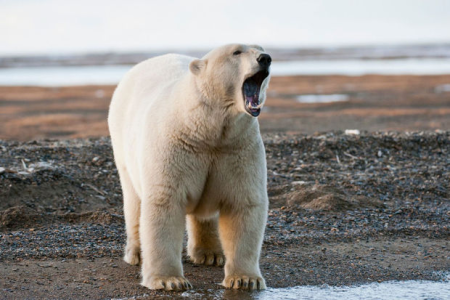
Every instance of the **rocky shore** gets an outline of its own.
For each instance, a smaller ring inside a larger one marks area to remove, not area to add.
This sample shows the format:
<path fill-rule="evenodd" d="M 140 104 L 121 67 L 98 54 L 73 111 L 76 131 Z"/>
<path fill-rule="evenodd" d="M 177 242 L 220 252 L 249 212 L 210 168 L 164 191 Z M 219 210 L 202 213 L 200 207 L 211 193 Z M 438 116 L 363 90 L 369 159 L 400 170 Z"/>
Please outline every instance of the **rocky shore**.
<path fill-rule="evenodd" d="M 342 285 L 391 280 L 420 279 L 439 280 L 442 273 L 450 271 L 450 189 L 450 131 L 388 132 L 349 134 L 340 131 L 319 133 L 312 135 L 264 133 L 268 166 L 268 190 L 271 204 L 261 259 L 262 271 L 269 287 L 284 287 L 302 285 Z M 108 138 L 66 140 L 45 140 L 25 142 L 0 141 L 0 298 L 89 298 L 93 299 L 156 296 L 165 296 L 165 292 L 153 292 L 139 286 L 139 268 L 126 265 L 121 259 L 125 239 L 121 189 Z M 185 275 L 204 298 L 212 290 L 220 289 L 219 283 L 223 277 L 223 269 L 218 267 L 194 266 L 184 254 Z M 232 292 L 224 296 L 230 299 L 243 299 L 252 295 Z"/>

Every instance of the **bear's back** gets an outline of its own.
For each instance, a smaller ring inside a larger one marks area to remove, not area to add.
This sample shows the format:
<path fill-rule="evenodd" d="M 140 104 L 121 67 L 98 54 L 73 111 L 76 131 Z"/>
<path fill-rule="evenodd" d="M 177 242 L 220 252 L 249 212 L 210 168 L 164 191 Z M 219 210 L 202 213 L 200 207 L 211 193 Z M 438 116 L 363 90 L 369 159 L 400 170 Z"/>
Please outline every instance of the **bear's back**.
<path fill-rule="evenodd" d="M 129 71 L 128 76 L 125 76 L 124 80 L 130 79 L 134 81 L 136 85 L 143 84 L 146 88 L 153 83 L 157 84 L 177 80 L 188 72 L 189 68 L 189 63 L 196 58 L 177 54 L 165 54 L 167 55 L 158 56 L 144 61 L 138 64 Z"/>
<path fill-rule="evenodd" d="M 140 63 L 133 67 L 123 78 L 120 82 L 114 94 L 112 101 L 113 106 L 117 102 L 125 101 L 130 104 L 131 98 L 135 98 L 136 95 L 140 100 L 147 95 L 151 95 L 156 93 L 170 85 L 180 81 L 182 77 L 186 75 L 189 71 L 189 63 L 196 58 L 175 54 L 167 54 L 157 57 L 151 58 Z"/>
<path fill-rule="evenodd" d="M 189 63 L 196 58 L 175 54 L 167 54 L 143 61 L 132 68 L 124 77 L 120 82 L 115 91 L 111 102 L 108 120 L 111 131 L 120 131 L 122 124 L 131 124 L 144 117 L 139 114 L 143 114 L 150 109 L 155 110 L 159 110 L 163 105 L 167 105 L 165 95 L 172 90 L 174 85 L 181 81 L 183 77 L 187 75 L 189 71 Z"/>

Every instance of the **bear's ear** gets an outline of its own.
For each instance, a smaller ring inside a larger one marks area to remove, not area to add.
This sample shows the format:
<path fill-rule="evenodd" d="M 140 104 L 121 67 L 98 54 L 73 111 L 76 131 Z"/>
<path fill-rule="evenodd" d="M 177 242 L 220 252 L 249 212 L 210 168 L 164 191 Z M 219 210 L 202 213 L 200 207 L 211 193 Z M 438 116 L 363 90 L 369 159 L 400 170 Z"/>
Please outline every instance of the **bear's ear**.
<path fill-rule="evenodd" d="M 206 60 L 196 59 L 191 62 L 189 66 L 190 71 L 195 75 L 196 75 L 200 74 L 201 70 L 205 68 L 207 63 Z"/>
<path fill-rule="evenodd" d="M 265 52 L 264 48 L 262 46 L 256 45 L 250 45 L 250 47 L 255 48 L 263 52 Z"/>

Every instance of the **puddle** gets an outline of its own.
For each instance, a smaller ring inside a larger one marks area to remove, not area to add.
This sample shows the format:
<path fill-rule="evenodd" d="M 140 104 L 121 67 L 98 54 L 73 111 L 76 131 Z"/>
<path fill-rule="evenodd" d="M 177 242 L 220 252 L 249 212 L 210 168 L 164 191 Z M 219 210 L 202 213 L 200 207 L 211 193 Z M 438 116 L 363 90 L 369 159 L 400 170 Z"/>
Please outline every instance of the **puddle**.
<path fill-rule="evenodd" d="M 444 84 L 442 85 L 436 86 L 435 88 L 435 92 L 438 93 L 450 92 L 450 84 Z"/>
<path fill-rule="evenodd" d="M 289 288 L 282 288 L 278 289 L 270 288 L 261 292 L 253 292 L 226 290 L 219 290 L 191 291 L 181 294 L 188 299 L 227 299 L 232 300 L 237 299 L 242 300 L 249 299 L 262 300 L 285 299 L 289 300 L 312 299 L 323 299 L 336 300 L 340 299 L 351 300 L 363 299 L 367 300 L 384 299 L 432 300 L 450 299 L 450 281 L 389 281 L 380 283 L 373 283 L 361 285 L 336 287 L 325 286 L 301 286 Z"/>
<path fill-rule="evenodd" d="M 301 95 L 296 97 L 296 101 L 302 103 L 324 103 L 335 102 L 348 101 L 349 97 L 348 95 L 342 94 L 319 94 L 321 95 L 315 94 L 311 94 L 307 95 Z"/>

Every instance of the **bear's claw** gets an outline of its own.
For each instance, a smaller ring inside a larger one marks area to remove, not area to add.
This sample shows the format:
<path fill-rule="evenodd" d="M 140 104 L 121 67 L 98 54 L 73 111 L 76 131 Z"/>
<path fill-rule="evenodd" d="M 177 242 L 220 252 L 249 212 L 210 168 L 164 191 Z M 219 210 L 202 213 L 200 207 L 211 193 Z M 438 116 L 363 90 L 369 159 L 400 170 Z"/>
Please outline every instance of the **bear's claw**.
<path fill-rule="evenodd" d="M 232 289 L 242 289 L 257 290 L 261 290 L 266 289 L 265 280 L 261 277 L 254 276 L 234 275 L 235 276 L 231 275 L 232 276 L 227 276 L 222 283 L 222 284 L 225 288 Z"/>
<path fill-rule="evenodd" d="M 188 280 L 181 276 L 153 276 L 149 279 L 146 279 L 140 284 L 150 289 L 163 289 L 168 291 L 172 291 L 187 290 L 194 288 L 193 287 Z"/>

